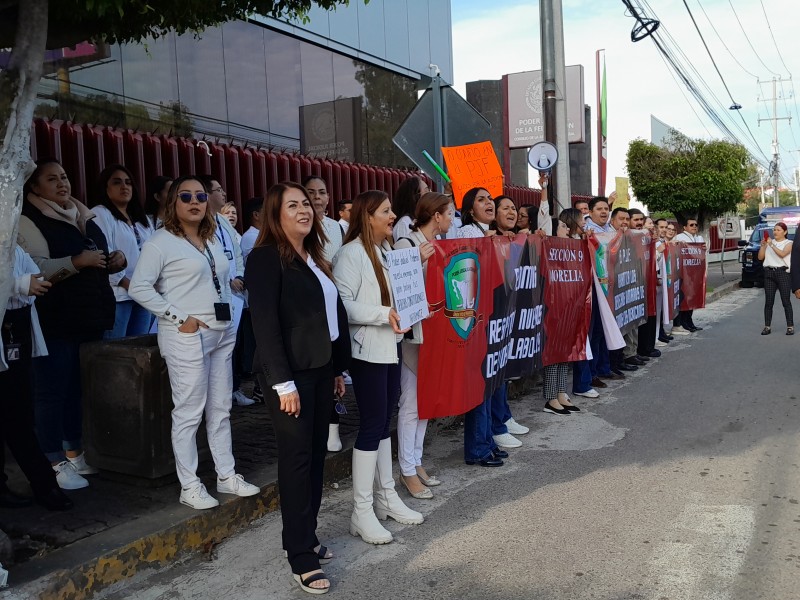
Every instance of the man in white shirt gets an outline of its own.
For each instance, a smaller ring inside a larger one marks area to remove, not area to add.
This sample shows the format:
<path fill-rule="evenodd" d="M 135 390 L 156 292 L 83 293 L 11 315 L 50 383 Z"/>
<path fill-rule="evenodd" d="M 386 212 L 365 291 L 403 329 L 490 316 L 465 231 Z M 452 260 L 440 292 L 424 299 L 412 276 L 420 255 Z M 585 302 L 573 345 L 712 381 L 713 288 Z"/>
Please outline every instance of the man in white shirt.
<path fill-rule="evenodd" d="M 217 227 L 216 235 L 230 264 L 230 287 L 232 292 L 231 299 L 235 327 L 238 331 L 245 303 L 244 263 L 241 245 L 236 238 L 236 231 L 224 215 L 220 215 L 220 211 L 227 201 L 227 194 L 217 179 L 210 176 L 198 176 L 199 180 L 205 185 L 208 191 L 208 207 L 213 213 Z M 242 366 L 235 357 L 233 371 L 233 401 L 240 406 L 248 406 L 256 403 L 248 397 L 239 388 Z"/>
<path fill-rule="evenodd" d="M 609 205 L 607 199 L 602 197 L 595 197 L 588 204 L 589 210 L 588 217 L 585 221 L 585 228 L 596 233 L 604 233 L 613 231 L 613 228 L 609 222 Z"/>
<path fill-rule="evenodd" d="M 338 205 L 338 210 L 339 218 L 338 222 L 342 229 L 345 235 L 347 232 L 349 227 L 350 213 L 352 205 L 352 201 L 348 200 L 341 200 Z"/>
<path fill-rule="evenodd" d="M 677 242 L 702 243 L 705 241 L 702 236 L 698 234 L 699 226 L 699 221 L 695 218 L 688 218 L 683 230 L 680 234 L 676 235 L 673 241 Z M 701 331 L 703 328 L 696 326 L 693 321 L 693 310 L 680 311 L 678 317 L 675 319 L 672 333 L 683 333 Z"/>
<path fill-rule="evenodd" d="M 253 197 L 244 203 L 243 212 L 243 223 L 249 223 L 249 227 L 244 233 L 240 242 L 243 262 L 246 264 L 247 258 L 254 246 L 260 232 L 263 201 L 263 197 Z"/>

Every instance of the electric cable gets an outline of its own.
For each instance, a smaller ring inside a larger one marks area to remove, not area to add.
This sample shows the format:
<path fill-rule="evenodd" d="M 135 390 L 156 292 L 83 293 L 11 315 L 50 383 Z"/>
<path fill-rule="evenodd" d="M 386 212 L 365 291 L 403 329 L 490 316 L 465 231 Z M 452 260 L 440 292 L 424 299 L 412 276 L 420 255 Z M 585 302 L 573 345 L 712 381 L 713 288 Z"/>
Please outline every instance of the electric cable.
<path fill-rule="evenodd" d="M 740 68 L 746 73 L 752 77 L 758 80 L 758 76 L 754 74 L 744 67 L 739 61 L 729 48 L 722 37 L 719 33 L 700 2 L 700 0 L 696 0 L 696 2 L 706 18 L 706 19 L 719 40 L 725 49 Z"/>

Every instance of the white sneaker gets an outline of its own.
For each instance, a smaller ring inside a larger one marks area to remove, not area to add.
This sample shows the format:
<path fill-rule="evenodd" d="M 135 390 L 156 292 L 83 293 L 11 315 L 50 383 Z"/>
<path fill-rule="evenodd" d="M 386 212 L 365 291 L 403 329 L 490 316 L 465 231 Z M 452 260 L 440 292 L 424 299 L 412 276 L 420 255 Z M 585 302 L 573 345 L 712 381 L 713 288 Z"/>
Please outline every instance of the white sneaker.
<path fill-rule="evenodd" d="M 72 463 L 66 460 L 58 464 L 53 466 L 56 476 L 57 483 L 61 489 L 72 490 L 81 489 L 89 486 L 89 482 L 83 477 L 79 475 Z"/>
<path fill-rule="evenodd" d="M 509 433 L 503 433 L 505 434 L 495 435 L 494 434 L 493 439 L 498 446 L 506 448 L 516 448 L 522 446 L 522 442 Z"/>
<path fill-rule="evenodd" d="M 181 489 L 180 500 L 181 503 L 194 509 L 201 510 L 213 508 L 219 506 L 218 500 L 208 494 L 207 490 L 203 484 L 198 484 L 197 486 L 187 489 Z"/>
<path fill-rule="evenodd" d="M 655 345 L 657 347 L 667 347 L 668 345 L 669 344 L 661 341 L 657 341 Z"/>
<path fill-rule="evenodd" d="M 590 389 L 584 392 L 577 392 L 573 391 L 573 395 L 580 396 L 590 398 L 595 398 L 599 397 L 599 393 L 593 388 L 588 388 Z"/>
<path fill-rule="evenodd" d="M 345 385 L 352 385 L 352 379 L 349 373 L 345 372 L 344 374 L 343 372 L 343 377 Z"/>
<path fill-rule="evenodd" d="M 691 333 L 690 332 L 681 326 L 674 326 L 671 331 L 670 333 L 673 335 L 688 335 Z"/>
<path fill-rule="evenodd" d="M 67 459 L 79 475 L 93 475 L 99 473 L 98 469 L 87 464 L 85 457 L 85 452 L 74 458 L 67 457 Z"/>
<path fill-rule="evenodd" d="M 252 399 L 247 397 L 242 391 L 238 390 L 232 394 L 233 400 L 237 406 L 248 406 L 252 405 L 256 403 L 256 401 Z"/>
<path fill-rule="evenodd" d="M 512 417 L 505 422 L 509 434 L 518 435 L 523 435 L 529 433 L 530 429 L 527 427 L 516 422 L 514 418 Z"/>
<path fill-rule="evenodd" d="M 242 475 L 237 474 L 224 480 L 217 478 L 217 492 L 220 493 L 230 494 L 242 497 L 254 496 L 260 492 L 260 488 L 245 481 Z"/>

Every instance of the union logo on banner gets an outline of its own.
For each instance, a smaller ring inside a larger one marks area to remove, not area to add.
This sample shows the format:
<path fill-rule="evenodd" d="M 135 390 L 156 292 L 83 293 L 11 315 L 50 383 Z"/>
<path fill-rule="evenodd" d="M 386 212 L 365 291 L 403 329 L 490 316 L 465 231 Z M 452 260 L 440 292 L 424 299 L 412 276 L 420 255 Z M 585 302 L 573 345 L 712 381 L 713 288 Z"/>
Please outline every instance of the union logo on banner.
<path fill-rule="evenodd" d="M 454 255 L 444 270 L 445 292 L 445 305 L 444 314 L 450 321 L 451 326 L 462 339 L 468 339 L 476 323 L 477 312 L 479 307 L 478 292 L 480 288 L 480 265 L 477 254 L 473 252 L 467 252 Z"/>

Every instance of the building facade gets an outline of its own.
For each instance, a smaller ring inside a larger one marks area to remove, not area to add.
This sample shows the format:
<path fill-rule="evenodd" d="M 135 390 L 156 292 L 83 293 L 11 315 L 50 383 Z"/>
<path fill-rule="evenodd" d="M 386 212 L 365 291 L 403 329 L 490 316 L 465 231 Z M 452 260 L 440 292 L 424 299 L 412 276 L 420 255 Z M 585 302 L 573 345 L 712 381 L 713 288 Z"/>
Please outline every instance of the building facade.
<path fill-rule="evenodd" d="M 129 129 L 290 150 L 344 160 L 390 166 L 409 164 L 390 139 L 416 101 L 419 78 L 430 73 L 429 65 L 437 64 L 446 79 L 452 80 L 452 44 L 449 0 L 372 0 L 367 4 L 353 2 L 334 11 L 312 9 L 305 24 L 254 16 L 250 21 L 236 21 L 203 31 L 199 36 L 170 34 L 141 44 L 107 45 L 81 44 L 78 48 L 48 53 L 35 116 Z"/>

